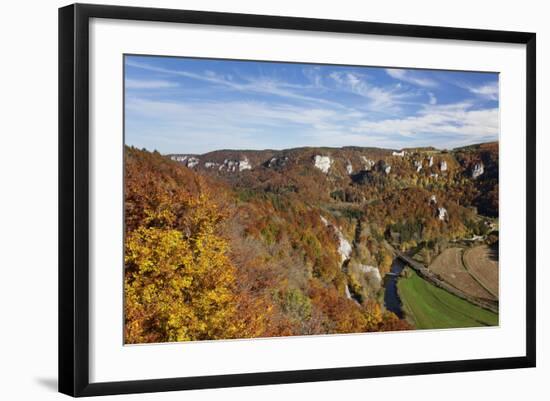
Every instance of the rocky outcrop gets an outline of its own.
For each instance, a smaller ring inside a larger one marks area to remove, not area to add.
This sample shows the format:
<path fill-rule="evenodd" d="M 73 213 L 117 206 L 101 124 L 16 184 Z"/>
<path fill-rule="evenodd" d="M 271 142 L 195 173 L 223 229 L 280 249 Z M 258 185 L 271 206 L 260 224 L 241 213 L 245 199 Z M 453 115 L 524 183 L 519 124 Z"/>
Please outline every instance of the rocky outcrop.
<path fill-rule="evenodd" d="M 204 164 L 205 168 L 215 168 L 219 167 L 219 163 L 213 162 L 205 162 Z"/>
<path fill-rule="evenodd" d="M 189 168 L 193 168 L 197 166 L 200 162 L 200 159 L 196 157 L 189 157 L 187 160 L 187 167 Z"/>
<path fill-rule="evenodd" d="M 354 174 L 353 173 L 353 167 L 350 161 L 348 161 L 346 165 L 346 170 L 348 175 Z"/>
<path fill-rule="evenodd" d="M 267 163 L 267 167 L 270 168 L 281 168 L 286 166 L 289 159 L 286 155 L 282 157 L 272 157 Z"/>
<path fill-rule="evenodd" d="M 434 159 L 433 156 L 430 156 L 428 159 L 428 167 L 432 167 L 434 163 Z"/>
<path fill-rule="evenodd" d="M 345 286 L 345 292 L 346 298 L 350 300 L 354 300 L 349 289 L 349 285 L 347 283 Z"/>
<path fill-rule="evenodd" d="M 447 162 L 443 160 L 442 162 L 441 160 L 440 167 L 440 171 L 442 172 L 447 171 L 448 168 L 447 163 Z"/>
<path fill-rule="evenodd" d="M 239 161 L 238 168 L 240 172 L 246 170 L 251 170 L 252 168 L 252 167 L 248 159 L 248 158 L 245 157 L 244 160 Z"/>
<path fill-rule="evenodd" d="M 484 167 L 483 163 L 479 162 L 481 163 L 476 163 L 473 168 L 471 174 L 472 178 L 475 179 L 482 175 L 484 172 Z"/>
<path fill-rule="evenodd" d="M 221 171 L 235 172 L 237 170 L 239 162 L 235 160 L 231 160 L 225 159 L 223 163 L 219 168 L 220 172 Z"/>
<path fill-rule="evenodd" d="M 240 172 L 245 170 L 249 170 L 253 169 L 248 159 L 246 157 L 242 160 L 235 160 L 225 159 L 221 165 L 220 163 L 219 168 L 218 166 L 219 171 L 234 172 Z"/>
<path fill-rule="evenodd" d="M 414 162 L 414 165 L 416 169 L 416 172 L 420 172 L 422 170 L 423 164 L 422 166 L 422 161 L 418 160 Z"/>
<path fill-rule="evenodd" d="M 369 159 L 364 156 L 362 156 L 362 159 L 364 163 L 364 170 L 368 171 L 372 169 L 376 163 L 374 160 Z"/>
<path fill-rule="evenodd" d="M 185 163 L 187 161 L 188 157 L 187 155 L 173 155 L 169 158 L 171 158 L 171 160 L 182 163 Z"/>
<path fill-rule="evenodd" d="M 195 157 L 196 156 L 180 155 L 173 155 L 169 157 L 171 158 L 171 160 L 184 164 L 185 166 L 189 168 L 193 168 L 197 166 L 200 162 L 199 158 Z"/>
<path fill-rule="evenodd" d="M 431 195 L 429 202 L 431 204 L 437 204 L 437 200 L 436 195 Z"/>
<path fill-rule="evenodd" d="M 333 161 L 329 156 L 325 156 L 317 155 L 314 158 L 314 166 L 318 169 L 322 171 L 323 173 L 327 174 L 333 162 Z"/>
<path fill-rule="evenodd" d="M 390 165 L 386 165 L 384 168 L 384 172 L 386 175 L 390 174 L 391 170 L 391 166 Z"/>
<path fill-rule="evenodd" d="M 447 210 L 443 207 L 439 207 L 438 210 L 438 219 L 442 221 L 445 221 L 448 215 L 448 214 Z"/>
<path fill-rule="evenodd" d="M 381 283 L 382 279 L 379 269 L 376 266 L 366 265 L 359 265 L 359 269 L 368 276 L 369 279 L 376 281 L 377 285 Z"/>
<path fill-rule="evenodd" d="M 399 152 L 394 151 L 392 152 L 392 156 L 403 157 L 405 156 L 405 151 L 403 150 Z"/>
<path fill-rule="evenodd" d="M 338 251 L 342 257 L 342 261 L 348 260 L 351 256 L 352 251 L 352 247 L 350 243 L 345 238 L 339 229 L 335 229 L 339 240 L 339 246 Z"/>
<path fill-rule="evenodd" d="M 333 229 L 339 241 L 338 252 L 340 254 L 342 263 L 343 263 L 351 258 L 352 250 L 352 246 L 350 242 L 344 237 L 340 229 L 334 225 L 330 223 L 327 219 L 320 215 L 320 218 L 324 225 Z"/>

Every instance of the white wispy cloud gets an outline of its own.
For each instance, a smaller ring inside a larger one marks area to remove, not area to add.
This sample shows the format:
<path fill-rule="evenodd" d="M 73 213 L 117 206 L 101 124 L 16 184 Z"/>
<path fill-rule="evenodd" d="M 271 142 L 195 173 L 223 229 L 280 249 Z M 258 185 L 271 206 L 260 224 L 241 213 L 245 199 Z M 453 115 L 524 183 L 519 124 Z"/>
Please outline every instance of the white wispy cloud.
<path fill-rule="evenodd" d="M 438 86 L 438 84 L 435 80 L 417 76 L 414 72 L 402 69 L 386 69 L 386 73 L 393 78 L 398 80 L 412 84 L 418 86 L 429 88 L 433 88 Z"/>
<path fill-rule="evenodd" d="M 148 138 L 154 138 L 156 144 L 164 140 L 168 151 L 196 152 L 200 153 L 224 147 L 258 149 L 280 147 L 279 140 L 288 143 L 287 147 L 312 145 L 308 138 L 316 134 L 332 139 L 349 130 L 348 124 L 360 118 L 361 114 L 356 112 L 346 112 L 329 108 L 318 108 L 294 106 L 250 101 L 205 101 L 189 103 L 169 101 L 162 101 L 131 97 L 126 101 L 127 131 L 127 138 L 132 138 L 131 145 L 147 147 Z M 164 149 L 161 143 L 157 148 Z"/>
<path fill-rule="evenodd" d="M 141 62 L 126 60 L 126 66 L 138 68 L 149 71 L 172 75 L 176 75 L 199 80 L 216 83 L 223 80 L 214 73 L 197 74 L 183 70 L 175 70 L 157 66 Z"/>
<path fill-rule="evenodd" d="M 324 80 L 320 67 L 316 66 L 307 66 L 309 67 L 305 67 L 302 71 L 303 75 L 308 79 L 313 87 L 318 89 L 322 89 L 324 88 L 323 81 Z"/>
<path fill-rule="evenodd" d="M 344 111 L 326 107 L 312 107 L 252 101 L 206 101 L 187 103 L 151 100 L 132 97 L 127 100 L 127 115 L 132 123 L 126 126 L 131 138 L 148 137 L 154 135 L 156 142 L 162 138 L 170 142 L 169 151 L 194 152 L 201 153 L 223 147 L 259 149 L 281 147 L 279 140 L 285 143 L 284 147 L 305 146 L 342 146 L 346 145 L 392 147 L 401 147 L 405 138 L 407 143 L 443 147 L 456 146 L 498 138 L 498 109 L 473 109 L 472 103 L 466 102 L 444 105 L 427 105 L 412 117 L 390 118 L 376 121 L 370 120 L 367 114 L 355 111 Z M 138 118 L 145 118 L 148 123 L 144 124 Z M 134 145 L 142 146 L 138 141 Z"/>
<path fill-rule="evenodd" d="M 388 87 L 384 87 L 371 84 L 364 75 L 347 71 L 335 71 L 329 74 L 329 77 L 342 88 L 346 88 L 353 93 L 369 100 L 369 105 L 370 109 L 381 112 L 394 113 L 400 110 L 399 105 L 407 102 L 407 100 L 418 95 L 418 93 L 404 89 L 399 84 Z"/>
<path fill-rule="evenodd" d="M 427 144 L 432 140 L 436 143 L 438 137 L 445 136 L 452 137 L 455 142 L 473 143 L 477 141 L 482 141 L 488 137 L 498 138 L 499 129 L 498 108 L 478 109 L 473 109 L 471 102 L 463 102 L 447 105 L 434 105 L 424 107 L 418 114 L 404 118 L 388 119 L 377 121 L 364 121 L 353 131 L 380 134 L 398 134 L 404 137 L 422 137 Z"/>
<path fill-rule="evenodd" d="M 174 122 L 182 122 L 199 126 L 206 126 L 204 121 L 208 121 L 208 130 L 214 125 L 218 125 L 228 131 L 239 131 L 236 127 L 251 126 L 259 127 L 264 126 L 280 127 L 284 124 L 293 124 L 302 125 L 316 129 L 323 126 L 355 120 L 362 118 L 364 115 L 358 112 L 348 112 L 327 108 L 318 108 L 295 106 L 253 101 L 206 101 L 189 103 L 149 100 L 130 96 L 126 103 L 127 110 L 143 116 L 151 117 L 158 121 L 167 123 Z"/>
<path fill-rule="evenodd" d="M 128 89 L 161 89 L 177 87 L 178 85 L 177 83 L 165 80 L 151 80 L 129 79 L 125 79 L 125 87 Z"/>
<path fill-rule="evenodd" d="M 184 70 L 177 70 L 154 66 L 146 63 L 131 61 L 127 61 L 126 65 L 133 67 L 155 72 L 184 77 L 222 86 L 235 90 L 243 92 L 250 92 L 277 96 L 283 98 L 329 105 L 337 107 L 345 107 L 339 103 L 313 96 L 304 95 L 301 92 L 308 88 L 302 85 L 294 84 L 270 78 L 262 77 L 244 77 L 244 82 L 236 82 L 232 76 L 218 74 L 208 70 L 201 74 L 196 73 Z"/>
<path fill-rule="evenodd" d="M 478 96 L 491 100 L 498 100 L 499 94 L 499 87 L 498 82 L 492 82 L 477 87 L 467 86 L 466 88 L 472 93 Z"/>

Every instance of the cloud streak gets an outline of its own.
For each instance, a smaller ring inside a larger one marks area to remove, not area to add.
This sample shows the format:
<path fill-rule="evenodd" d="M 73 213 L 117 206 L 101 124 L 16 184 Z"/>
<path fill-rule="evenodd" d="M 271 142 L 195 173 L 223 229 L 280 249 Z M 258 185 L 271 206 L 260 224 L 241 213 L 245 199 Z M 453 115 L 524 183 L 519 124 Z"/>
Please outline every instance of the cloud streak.
<path fill-rule="evenodd" d="M 494 82 L 483 85 L 477 87 L 467 86 L 467 89 L 472 93 L 479 96 L 487 99 L 496 101 L 498 100 L 499 92 L 498 82 Z"/>
<path fill-rule="evenodd" d="M 371 84 L 364 75 L 351 72 L 341 71 L 335 71 L 329 75 L 332 80 L 342 88 L 349 90 L 350 92 L 369 100 L 369 108 L 372 110 L 395 113 L 400 111 L 399 105 L 405 103 L 407 99 L 418 96 L 418 93 L 405 90 L 399 85 L 384 87 Z"/>
<path fill-rule="evenodd" d="M 291 147 L 296 146 L 342 146 L 346 145 L 392 147 L 402 147 L 403 140 L 420 145 L 431 145 L 445 148 L 452 144 L 460 145 L 466 143 L 482 142 L 488 137 L 498 137 L 498 109 L 473 110 L 468 103 L 427 107 L 415 116 L 374 121 L 368 120 L 365 114 L 354 112 L 344 113 L 328 108 L 311 108 L 253 102 L 217 102 L 213 101 L 185 104 L 130 98 L 127 103 L 127 114 L 130 119 L 140 116 L 153 124 L 145 126 L 138 124 L 128 126 L 133 136 L 156 134 L 161 126 L 165 135 L 172 136 L 174 151 L 189 152 L 188 146 L 192 142 L 194 151 L 201 153 L 214 149 L 208 147 L 215 143 L 219 147 L 242 147 L 258 149 Z M 282 126 L 291 132 L 297 130 L 301 134 L 293 138 L 272 134 L 279 132 Z M 281 146 L 280 140 L 287 144 Z"/>
<path fill-rule="evenodd" d="M 433 88 L 438 86 L 438 84 L 435 80 L 421 77 L 417 76 L 414 72 L 402 69 L 386 69 L 386 73 L 391 77 L 398 80 L 412 84 L 418 86 L 428 88 Z"/>
<path fill-rule="evenodd" d="M 211 71 L 207 71 L 203 74 L 199 74 L 183 70 L 177 70 L 158 67 L 144 63 L 127 61 L 126 65 L 133 67 L 161 73 L 179 76 L 195 80 L 206 82 L 242 92 L 247 92 L 271 95 L 277 96 L 283 98 L 331 105 L 337 107 L 343 107 L 341 104 L 321 98 L 299 94 L 288 88 L 303 89 L 307 89 L 303 86 L 297 85 L 292 85 L 272 79 L 260 78 L 248 78 L 243 82 L 236 82 L 228 77 Z"/>
<path fill-rule="evenodd" d="M 426 144 L 435 143 L 443 144 L 445 148 L 449 145 L 442 143 L 442 138 L 452 138 L 451 143 L 471 143 L 480 142 L 489 137 L 498 138 L 499 129 L 498 108 L 475 110 L 470 103 L 459 103 L 450 105 L 426 107 L 416 115 L 398 119 L 388 119 L 377 121 L 365 121 L 360 123 L 358 128 L 353 128 L 355 132 L 375 133 L 379 135 L 389 135 L 397 133 L 402 136 L 416 140 L 420 137 Z"/>
<path fill-rule="evenodd" d="M 125 89 L 160 89 L 173 88 L 178 86 L 177 83 L 164 80 L 149 80 L 129 79 L 125 79 Z"/>

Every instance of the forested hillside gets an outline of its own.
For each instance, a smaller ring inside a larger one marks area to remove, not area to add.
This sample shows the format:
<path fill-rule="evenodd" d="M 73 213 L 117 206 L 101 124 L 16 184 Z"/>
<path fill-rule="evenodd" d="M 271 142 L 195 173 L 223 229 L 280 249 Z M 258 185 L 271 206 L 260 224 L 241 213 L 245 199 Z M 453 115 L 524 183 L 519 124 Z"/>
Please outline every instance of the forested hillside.
<path fill-rule="evenodd" d="M 249 151 L 222 150 L 202 155 L 173 154 L 168 156 L 129 147 L 125 148 L 125 342 L 132 343 L 344 333 L 413 329 L 414 321 L 399 318 L 384 307 L 384 282 L 392 265 L 394 248 L 408 252 L 427 265 L 453 242 L 474 239 L 492 245 L 498 243 L 498 144 L 490 143 L 447 151 L 440 151 L 432 148 L 397 150 L 352 147 Z"/>

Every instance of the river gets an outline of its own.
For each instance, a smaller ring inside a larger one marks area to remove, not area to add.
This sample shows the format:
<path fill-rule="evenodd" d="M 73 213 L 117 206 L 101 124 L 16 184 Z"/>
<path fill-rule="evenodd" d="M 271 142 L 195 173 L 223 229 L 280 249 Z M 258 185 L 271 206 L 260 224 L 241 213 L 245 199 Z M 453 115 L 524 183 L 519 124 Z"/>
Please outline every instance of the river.
<path fill-rule="evenodd" d="M 384 298 L 384 304 L 386 309 L 394 313 L 401 319 L 404 317 L 401 301 L 398 294 L 397 287 L 397 281 L 401 273 L 405 266 L 403 262 L 396 257 L 393 261 L 390 272 L 392 274 L 387 274 L 384 279 L 384 285 L 385 289 Z"/>

